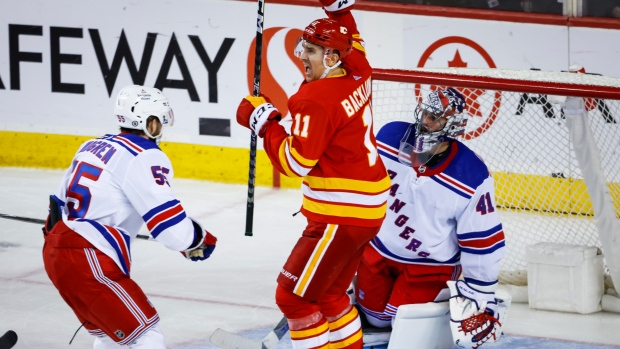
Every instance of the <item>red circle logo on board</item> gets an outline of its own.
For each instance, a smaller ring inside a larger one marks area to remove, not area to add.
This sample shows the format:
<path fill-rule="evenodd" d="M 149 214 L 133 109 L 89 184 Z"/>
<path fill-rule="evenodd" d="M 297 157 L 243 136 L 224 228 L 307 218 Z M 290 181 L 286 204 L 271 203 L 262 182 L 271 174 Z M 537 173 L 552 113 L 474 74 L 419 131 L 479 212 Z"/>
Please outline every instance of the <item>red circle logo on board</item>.
<path fill-rule="evenodd" d="M 441 64 L 445 56 L 448 67 L 457 68 L 468 68 L 471 59 L 477 68 L 496 68 L 494 61 L 482 46 L 467 38 L 456 36 L 451 36 L 437 40 L 428 47 L 421 56 L 417 66 L 420 68 L 428 67 L 429 62 L 437 63 Z M 485 94 L 486 90 L 454 87 L 465 97 L 467 106 L 466 109 L 470 117 L 470 123 L 474 121 L 475 128 L 466 132 L 463 137 L 467 140 L 475 138 L 479 136 L 491 127 L 497 116 L 501 105 L 501 92 L 496 90 L 492 97 L 491 105 L 486 105 L 488 110 L 484 110 L 479 98 Z M 414 90 L 418 102 L 424 98 L 421 95 L 422 90 L 420 84 L 416 84 Z M 430 86 L 431 91 L 445 88 L 450 86 Z M 467 52 L 467 59 L 463 58 L 461 52 Z M 479 120 L 471 120 L 475 117 L 480 119 Z"/>

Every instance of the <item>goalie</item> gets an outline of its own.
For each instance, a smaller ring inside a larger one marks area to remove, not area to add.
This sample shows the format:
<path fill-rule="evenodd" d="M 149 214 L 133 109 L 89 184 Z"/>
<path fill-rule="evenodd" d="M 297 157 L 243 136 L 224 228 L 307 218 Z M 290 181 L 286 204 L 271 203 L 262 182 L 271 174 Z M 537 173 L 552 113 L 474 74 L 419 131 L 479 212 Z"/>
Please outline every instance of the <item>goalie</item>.
<path fill-rule="evenodd" d="M 455 138 L 464 134 L 467 122 L 464 96 L 452 88 L 432 92 L 416 107 L 414 123 L 398 121 L 389 123 L 381 128 L 377 136 L 379 152 L 386 166 L 392 185 L 389 193 L 387 214 L 378 234 L 365 249 L 357 274 L 356 300 L 368 323 L 376 328 L 388 328 L 394 324 L 389 347 L 403 347 L 393 341 L 402 341 L 403 331 L 423 348 L 454 347 L 454 342 L 462 348 L 476 348 L 484 343 L 499 340 L 503 316 L 498 316 L 498 305 L 495 294 L 498 284 L 499 263 L 505 252 L 504 232 L 494 202 L 494 183 L 487 167 L 475 153 Z M 409 311 L 415 316 L 396 316 L 399 306 L 417 304 L 418 310 Z M 423 321 L 430 308 L 432 312 L 425 324 L 435 329 L 423 329 L 411 320 Z M 449 298 L 453 342 L 449 334 L 447 314 Z M 403 330 L 397 321 L 412 322 Z M 431 317 L 445 319 L 432 322 Z M 365 335 L 366 346 L 371 337 Z"/>

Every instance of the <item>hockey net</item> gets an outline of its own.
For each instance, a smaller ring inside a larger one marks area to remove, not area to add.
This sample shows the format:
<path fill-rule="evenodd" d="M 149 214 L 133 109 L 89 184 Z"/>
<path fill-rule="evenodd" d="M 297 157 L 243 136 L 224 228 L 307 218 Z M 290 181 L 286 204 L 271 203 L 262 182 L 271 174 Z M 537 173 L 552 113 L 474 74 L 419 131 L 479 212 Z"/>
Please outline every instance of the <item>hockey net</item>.
<path fill-rule="evenodd" d="M 454 87 L 466 97 L 469 120 L 463 141 L 485 161 L 495 180 L 496 204 L 499 209 L 506 238 L 507 252 L 501 264 L 500 282 L 515 285 L 525 285 L 527 281 L 525 254 L 526 246 L 540 242 L 551 242 L 602 247 L 599 232 L 604 227 L 595 220 L 592 196 L 609 204 L 607 219 L 612 221 L 612 230 L 618 227 L 620 212 L 620 79 L 608 78 L 596 75 L 560 72 L 518 71 L 487 69 L 446 68 L 442 69 L 388 70 L 376 69 L 373 74 L 373 110 L 375 121 L 375 132 L 388 122 L 397 120 L 412 121 L 415 108 L 421 98 L 437 88 Z M 585 98 L 588 120 L 583 123 L 589 126 L 593 140 L 589 146 L 576 139 L 575 132 L 581 132 L 579 126 L 569 127 L 559 104 L 551 104 L 552 96 L 577 96 Z M 593 170 L 597 173 L 586 178 L 605 178 L 598 187 L 587 182 L 583 174 Z M 585 147 L 599 154 L 599 159 L 590 155 L 580 156 L 574 152 L 575 146 L 578 154 Z M 610 233 L 620 235 L 617 230 Z M 583 160 L 592 157 L 589 162 Z"/>

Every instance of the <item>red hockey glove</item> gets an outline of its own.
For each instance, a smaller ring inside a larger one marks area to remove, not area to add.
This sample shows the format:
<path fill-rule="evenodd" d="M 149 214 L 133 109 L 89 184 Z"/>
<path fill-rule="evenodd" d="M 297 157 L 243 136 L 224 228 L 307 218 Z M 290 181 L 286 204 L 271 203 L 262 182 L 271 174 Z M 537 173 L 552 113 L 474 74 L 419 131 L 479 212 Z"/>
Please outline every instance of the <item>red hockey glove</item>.
<path fill-rule="evenodd" d="M 192 261 L 201 261 L 207 259 L 211 254 L 215 248 L 216 243 L 218 239 L 207 231 L 205 231 L 205 236 L 202 243 L 197 248 L 180 252 L 188 259 Z"/>
<path fill-rule="evenodd" d="M 268 121 L 275 120 L 279 121 L 282 117 L 278 110 L 272 105 L 267 97 L 261 96 L 256 97 L 249 95 L 243 99 L 240 104 L 237 111 L 237 121 L 239 124 L 252 130 L 261 138 L 264 136 L 264 127 Z"/>
<path fill-rule="evenodd" d="M 338 13 L 350 10 L 353 5 L 355 4 L 355 0 L 320 0 L 324 10 L 331 13 Z"/>

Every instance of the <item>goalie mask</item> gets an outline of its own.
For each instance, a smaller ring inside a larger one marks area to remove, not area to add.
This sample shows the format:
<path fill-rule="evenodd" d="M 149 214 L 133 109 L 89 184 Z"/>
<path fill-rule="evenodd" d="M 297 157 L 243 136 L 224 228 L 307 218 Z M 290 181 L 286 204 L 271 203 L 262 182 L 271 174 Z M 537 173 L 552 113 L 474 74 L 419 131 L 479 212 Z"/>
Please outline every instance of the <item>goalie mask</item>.
<path fill-rule="evenodd" d="M 152 135 L 148 130 L 147 125 L 147 121 L 150 116 L 157 118 L 162 126 L 173 126 L 174 118 L 173 112 L 169 105 L 168 100 L 164 94 L 158 89 L 149 87 L 135 85 L 131 85 L 123 88 L 117 95 L 114 112 L 117 118 L 117 123 L 120 127 L 128 129 L 142 130 L 147 136 L 158 144 L 162 136 L 162 132 L 156 135 Z"/>
<path fill-rule="evenodd" d="M 314 21 L 307 26 L 304 31 L 303 36 L 299 38 L 294 52 L 295 56 L 300 58 L 304 51 L 304 43 L 310 43 L 323 47 L 324 53 L 323 65 L 326 69 L 320 78 L 324 78 L 330 70 L 335 68 L 340 65 L 342 60 L 352 51 L 353 40 L 347 28 L 336 21 L 328 18 L 322 18 Z M 340 60 L 332 67 L 327 66 L 326 58 L 337 50 L 340 58 Z"/>
<path fill-rule="evenodd" d="M 400 162 L 410 165 L 419 162 L 423 164 L 427 162 L 428 158 L 434 156 L 437 149 L 436 145 L 450 140 L 463 135 L 467 124 L 467 118 L 464 110 L 466 105 L 465 100 L 459 92 L 452 88 L 434 91 L 429 94 L 426 99 L 419 103 L 415 111 L 415 123 L 410 126 L 400 143 L 399 156 Z"/>

